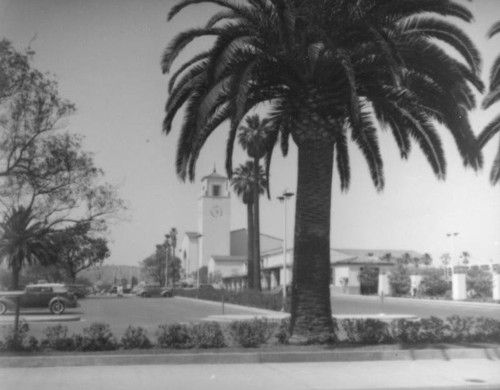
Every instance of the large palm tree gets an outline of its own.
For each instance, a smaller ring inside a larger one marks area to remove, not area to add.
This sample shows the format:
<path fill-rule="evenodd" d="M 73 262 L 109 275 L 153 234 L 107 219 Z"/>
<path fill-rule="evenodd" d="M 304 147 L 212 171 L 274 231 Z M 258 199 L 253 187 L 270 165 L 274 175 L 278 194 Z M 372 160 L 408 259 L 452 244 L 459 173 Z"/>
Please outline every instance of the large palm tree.
<path fill-rule="evenodd" d="M 483 163 L 468 118 L 468 110 L 475 106 L 473 87 L 482 90 L 483 86 L 478 76 L 480 60 L 477 50 L 465 33 L 449 21 L 434 16 L 452 16 L 468 22 L 473 16 L 466 8 L 450 0 L 315 0 L 251 0 L 245 3 L 227 0 L 205 0 L 225 8 L 209 19 L 205 26 L 186 30 L 172 39 L 162 56 L 162 71 L 168 72 L 179 53 L 196 37 L 215 36 L 214 44 L 179 67 L 171 76 L 163 128 L 168 135 L 174 117 L 181 107 L 186 107 L 178 145 L 176 167 L 180 177 L 193 179 L 198 155 L 209 135 L 227 119 L 230 123 L 226 151 L 226 171 L 231 174 L 233 146 L 240 121 L 257 105 L 270 109 L 270 141 L 266 150 L 266 169 L 269 169 L 272 147 L 280 135 L 282 151 L 286 154 L 290 135 L 298 148 L 298 167 L 291 317 L 292 342 L 301 342 L 313 339 L 319 334 L 331 332 L 332 325 L 329 290 L 330 268 L 330 220 L 332 175 L 335 158 L 342 190 L 348 190 L 350 179 L 348 139 L 358 146 L 365 158 L 375 187 L 380 191 L 384 185 L 383 166 L 378 144 L 376 123 L 393 134 L 402 158 L 408 158 L 413 140 L 420 147 L 436 176 L 443 180 L 446 172 L 446 162 L 440 138 L 435 127 L 436 120 L 450 131 L 465 165 L 477 169 Z M 187 7 L 202 0 L 183 0 L 170 9 L 169 20 Z M 454 47 L 466 62 L 458 61 L 440 46 L 443 42 Z"/>
<path fill-rule="evenodd" d="M 255 264 L 256 260 L 259 264 L 258 272 L 260 276 L 260 258 L 254 255 L 255 246 L 253 236 L 258 233 L 255 228 L 254 221 L 255 221 L 254 214 L 256 212 L 254 208 L 254 191 L 257 187 L 259 195 L 264 193 L 267 183 L 266 176 L 262 167 L 258 166 L 257 176 L 255 173 L 255 161 L 248 161 L 244 164 L 242 164 L 235 169 L 231 178 L 231 184 L 236 194 L 241 197 L 243 202 L 247 207 L 247 257 L 247 282 L 250 289 L 256 288 L 255 283 L 256 279 L 255 275 L 256 269 Z M 259 177 L 258 186 L 254 185 L 255 181 L 255 177 Z"/>
<path fill-rule="evenodd" d="M 239 142 L 242 147 L 253 160 L 254 177 L 259 179 L 260 159 L 264 157 L 266 152 L 270 136 L 269 122 L 265 117 L 262 121 L 258 115 L 254 115 L 246 117 L 246 125 L 239 127 Z M 261 289 L 260 250 L 260 215 L 259 198 L 261 194 L 260 186 L 255 185 L 253 189 L 253 209 L 254 223 L 253 246 L 254 266 L 253 275 L 254 279 L 253 283 L 253 287 L 260 291 Z M 258 182 L 258 179 L 254 179 L 254 182 Z"/>
<path fill-rule="evenodd" d="M 490 71 L 490 76 L 489 91 L 482 103 L 484 109 L 488 108 L 492 105 L 500 100 L 500 54 L 495 60 Z M 481 148 L 485 146 L 491 138 L 500 132 L 500 113 L 484 128 L 478 138 L 478 143 Z M 490 174 L 490 182 L 494 185 L 500 182 L 500 143 L 494 160 Z M 488 33 L 488 37 L 491 38 L 495 35 L 500 32 L 500 21 L 492 26 Z"/>

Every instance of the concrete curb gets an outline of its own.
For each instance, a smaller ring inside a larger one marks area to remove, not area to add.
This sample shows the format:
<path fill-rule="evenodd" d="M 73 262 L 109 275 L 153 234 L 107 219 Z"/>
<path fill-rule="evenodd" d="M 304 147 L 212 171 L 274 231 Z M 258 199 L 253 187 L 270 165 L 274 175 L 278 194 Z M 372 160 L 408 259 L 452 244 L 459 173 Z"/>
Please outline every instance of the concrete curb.
<path fill-rule="evenodd" d="M 385 296 L 383 300 L 396 301 L 418 302 L 426 302 L 439 304 L 454 305 L 477 306 L 481 306 L 498 308 L 500 311 L 500 304 L 496 303 L 486 302 L 460 301 L 439 299 L 416 298 L 404 297 L 397 297 Z M 339 294 L 335 294 L 330 297 L 333 299 L 338 296 L 343 298 L 347 298 L 371 300 L 380 300 L 380 296 L 367 296 L 359 295 Z"/>
<path fill-rule="evenodd" d="M 27 323 L 38 322 L 59 322 L 76 321 L 80 321 L 81 317 L 77 315 L 45 315 L 41 316 L 37 315 L 21 315 L 19 319 L 21 321 L 26 321 Z M 11 316 L 7 317 L 0 317 L 0 325 L 8 325 L 14 323 L 14 317 Z"/>
<path fill-rule="evenodd" d="M 271 352 L 267 351 L 245 352 L 198 352 L 151 354 L 123 354 L 111 355 L 84 353 L 76 355 L 10 356 L 0 357 L 0 367 L 6 368 L 19 367 L 54 367 L 77 366 L 112 366 L 135 365 L 151 365 L 170 364 L 174 365 L 195 364 L 245 364 L 335 362 L 378 361 L 454 360 L 459 359 L 483 359 L 500 361 L 500 347 L 493 348 L 460 348 L 438 349 L 380 350 L 364 351 L 343 349 L 330 351 L 287 351 Z"/>

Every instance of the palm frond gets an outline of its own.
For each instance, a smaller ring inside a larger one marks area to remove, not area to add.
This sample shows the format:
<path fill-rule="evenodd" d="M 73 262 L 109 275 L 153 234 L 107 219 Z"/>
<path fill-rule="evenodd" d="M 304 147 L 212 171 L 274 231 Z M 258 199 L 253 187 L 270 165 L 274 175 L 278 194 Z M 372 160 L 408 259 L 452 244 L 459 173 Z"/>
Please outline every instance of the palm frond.
<path fill-rule="evenodd" d="M 171 20 L 174 16 L 187 7 L 195 4 L 206 3 L 210 3 L 218 5 L 222 7 L 228 8 L 234 11 L 238 11 L 240 9 L 232 1 L 228 0 L 183 0 L 178 3 L 171 8 L 168 14 L 167 20 Z"/>
<path fill-rule="evenodd" d="M 366 113 L 362 113 L 360 119 L 360 126 L 353 126 L 351 122 L 349 124 L 351 128 L 351 138 L 361 151 L 367 163 L 370 173 L 371 178 L 376 189 L 379 191 L 383 190 L 384 184 L 383 163 L 380 152 L 376 130 L 370 118 L 370 115 Z"/>
<path fill-rule="evenodd" d="M 349 189 L 350 181 L 350 167 L 348 147 L 347 142 L 347 138 L 344 132 L 340 132 L 335 142 L 335 147 L 337 167 L 338 175 L 339 175 L 341 191 L 345 192 Z"/>
<path fill-rule="evenodd" d="M 481 70 L 481 57 L 479 52 L 470 38 L 458 27 L 446 21 L 429 17 L 418 17 L 409 19 L 403 21 L 402 25 L 402 34 L 425 36 L 429 38 L 435 38 L 446 43 L 458 51 L 467 62 L 473 71 L 478 75 Z"/>
<path fill-rule="evenodd" d="M 480 149 L 481 148 L 482 149 L 491 139 L 493 137 L 498 133 L 500 132 L 500 114 L 498 114 L 494 119 L 489 122 L 479 135 L 477 141 Z"/>
<path fill-rule="evenodd" d="M 483 110 L 488 108 L 492 105 L 500 100 L 500 86 L 495 89 L 488 92 L 482 103 Z"/>
<path fill-rule="evenodd" d="M 500 143 L 499 143 L 497 151 L 495 158 L 493 162 L 492 168 L 490 172 L 490 181 L 492 185 L 497 185 L 500 181 Z"/>
<path fill-rule="evenodd" d="M 491 38 L 495 35 L 500 32 L 500 21 L 499 21 L 495 23 L 494 24 L 490 29 L 487 34 L 488 38 Z"/>
<path fill-rule="evenodd" d="M 490 83 L 489 87 L 490 91 L 496 89 L 500 87 L 500 56 L 498 56 L 495 60 L 491 68 L 489 81 Z"/>
<path fill-rule="evenodd" d="M 390 18 L 400 20 L 406 17 L 415 16 L 419 14 L 429 13 L 444 16 L 453 16 L 468 22 L 473 21 L 473 15 L 471 11 L 465 7 L 453 1 L 449 0 L 382 0 L 373 2 L 375 5 L 370 12 L 370 14 L 377 14 L 385 18 Z"/>
<path fill-rule="evenodd" d="M 195 39 L 204 36 L 215 35 L 219 35 L 223 33 L 225 29 L 217 28 L 194 28 L 182 32 L 177 35 L 170 43 L 165 49 L 162 55 L 161 64 L 162 71 L 164 74 L 169 72 L 172 65 L 174 61 L 182 50 L 190 43 Z"/>
<path fill-rule="evenodd" d="M 168 89 L 169 93 L 171 92 L 173 88 L 176 83 L 178 77 L 187 69 L 193 65 L 199 62 L 202 62 L 207 59 L 210 53 L 210 51 L 206 51 L 195 56 L 190 60 L 186 62 L 178 68 L 179 69 L 170 76 L 170 77 Z"/>

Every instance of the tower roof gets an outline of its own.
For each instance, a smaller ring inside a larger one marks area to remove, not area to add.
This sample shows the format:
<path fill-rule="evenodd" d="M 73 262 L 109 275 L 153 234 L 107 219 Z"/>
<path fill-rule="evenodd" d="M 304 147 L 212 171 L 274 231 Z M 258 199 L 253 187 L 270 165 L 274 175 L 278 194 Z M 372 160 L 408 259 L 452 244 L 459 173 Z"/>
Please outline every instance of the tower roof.
<path fill-rule="evenodd" d="M 213 178 L 218 179 L 228 179 L 227 177 L 216 172 L 216 170 L 215 165 L 213 170 L 214 171 L 210 174 L 203 177 L 202 178 L 201 180 L 203 181 L 204 180 Z"/>

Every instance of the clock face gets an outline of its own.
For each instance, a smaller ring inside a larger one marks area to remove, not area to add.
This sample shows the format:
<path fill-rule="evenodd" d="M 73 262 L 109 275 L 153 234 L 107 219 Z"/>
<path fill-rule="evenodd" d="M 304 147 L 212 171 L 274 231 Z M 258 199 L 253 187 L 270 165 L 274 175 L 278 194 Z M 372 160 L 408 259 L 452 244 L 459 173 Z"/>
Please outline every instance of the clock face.
<path fill-rule="evenodd" d="M 222 216 L 223 212 L 222 208 L 219 206 L 214 206 L 211 210 L 210 212 L 211 216 L 215 218 L 218 217 Z"/>

